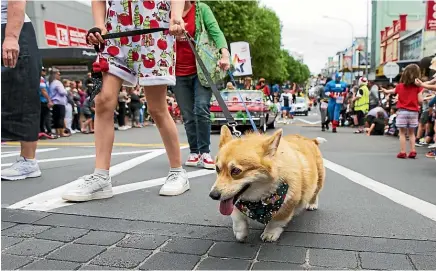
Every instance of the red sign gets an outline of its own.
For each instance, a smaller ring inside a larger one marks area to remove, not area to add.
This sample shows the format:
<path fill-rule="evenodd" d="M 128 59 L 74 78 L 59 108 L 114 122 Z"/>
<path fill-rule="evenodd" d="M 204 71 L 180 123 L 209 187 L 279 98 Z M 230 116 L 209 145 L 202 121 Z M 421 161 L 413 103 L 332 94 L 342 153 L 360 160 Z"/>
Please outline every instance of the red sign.
<path fill-rule="evenodd" d="M 428 31 L 435 31 L 436 29 L 436 1 L 432 0 L 427 0 L 426 3 L 426 11 L 425 30 Z"/>
<path fill-rule="evenodd" d="M 399 20 L 394 20 L 392 26 L 388 26 L 384 28 L 385 29 L 380 31 L 381 42 L 380 46 L 381 56 L 380 60 L 381 64 L 388 62 L 394 61 L 394 62 L 398 60 L 398 41 L 401 32 L 407 30 L 407 15 L 401 14 Z"/>
<path fill-rule="evenodd" d="M 53 22 L 48 21 L 44 21 L 46 41 L 48 46 L 61 47 L 88 47 L 86 42 L 86 38 L 87 30 L 62 24 L 58 24 Z"/>

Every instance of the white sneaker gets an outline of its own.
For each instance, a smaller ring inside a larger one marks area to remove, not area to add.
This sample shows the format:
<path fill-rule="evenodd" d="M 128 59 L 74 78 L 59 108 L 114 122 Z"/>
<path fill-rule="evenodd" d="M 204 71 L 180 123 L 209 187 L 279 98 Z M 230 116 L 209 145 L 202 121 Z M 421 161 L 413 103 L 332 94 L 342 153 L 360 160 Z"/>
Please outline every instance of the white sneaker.
<path fill-rule="evenodd" d="M 31 160 L 27 160 L 23 157 L 20 157 L 13 165 L 8 168 L 1 170 L 1 179 L 10 180 L 22 180 L 28 178 L 33 178 L 41 176 L 41 172 L 38 164 L 35 160 L 29 161 Z"/>
<path fill-rule="evenodd" d="M 436 143 L 434 143 L 430 145 L 427 147 L 430 149 L 436 148 Z"/>
<path fill-rule="evenodd" d="M 200 157 L 199 159 L 198 166 L 206 169 L 210 169 L 215 170 L 215 164 L 213 159 L 209 153 L 203 153 Z"/>
<path fill-rule="evenodd" d="M 122 126 L 118 128 L 118 130 L 123 131 L 128 130 L 128 127 L 124 126 Z"/>
<path fill-rule="evenodd" d="M 99 199 L 109 198 L 113 196 L 111 181 L 110 177 L 105 178 L 105 177 L 98 174 L 91 174 L 80 177 L 74 187 L 70 188 L 62 194 L 62 199 L 69 201 L 81 202 Z"/>
<path fill-rule="evenodd" d="M 199 155 L 195 153 L 191 153 L 188 158 L 186 162 L 185 163 L 186 166 L 195 167 L 197 167 L 200 159 Z"/>
<path fill-rule="evenodd" d="M 168 175 L 164 185 L 161 188 L 159 193 L 160 195 L 169 196 L 175 196 L 183 194 L 185 192 L 190 189 L 190 187 L 188 177 L 186 172 L 183 168 L 182 171 L 178 172 L 170 172 Z"/>

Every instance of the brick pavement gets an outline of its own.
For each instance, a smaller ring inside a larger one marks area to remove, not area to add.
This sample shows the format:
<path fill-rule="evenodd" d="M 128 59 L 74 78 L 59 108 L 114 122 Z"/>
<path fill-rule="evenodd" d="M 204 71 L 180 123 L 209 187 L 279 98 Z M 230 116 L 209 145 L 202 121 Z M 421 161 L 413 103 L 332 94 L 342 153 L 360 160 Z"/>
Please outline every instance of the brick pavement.
<path fill-rule="evenodd" d="M 436 269 L 436 241 L 350 236 L 286 231 L 277 244 L 267 244 L 260 242 L 260 230 L 251 230 L 248 241 L 243 244 L 235 242 L 231 228 L 194 225 L 165 223 L 50 213 L 2 209 L 1 236 L 2 251 L 1 266 L 2 270 L 71 270 L 75 269 L 86 270 L 138 269 L 143 270 L 213 270 L 217 269 L 232 270 L 314 270 L 337 269 L 401 269 L 405 270 L 416 269 Z"/>

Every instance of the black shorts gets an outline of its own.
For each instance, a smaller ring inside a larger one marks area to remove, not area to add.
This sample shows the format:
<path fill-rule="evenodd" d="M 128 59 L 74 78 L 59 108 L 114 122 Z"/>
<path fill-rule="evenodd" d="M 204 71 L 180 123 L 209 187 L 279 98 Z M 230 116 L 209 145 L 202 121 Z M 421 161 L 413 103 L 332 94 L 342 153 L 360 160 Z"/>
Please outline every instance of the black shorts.
<path fill-rule="evenodd" d="M 366 122 L 368 122 L 368 126 L 370 126 L 373 122 L 375 118 L 374 116 L 368 115 L 366 117 Z"/>
<path fill-rule="evenodd" d="M 65 128 L 65 124 L 64 122 L 66 110 L 65 105 L 61 105 L 55 104 L 53 107 L 52 111 L 53 117 L 53 128 L 58 129 Z"/>
<path fill-rule="evenodd" d="M 92 119 L 92 115 L 90 114 L 84 114 L 85 119 L 87 120 Z"/>
<path fill-rule="evenodd" d="M 19 44 L 20 50 L 16 67 L 14 68 L 4 68 L 2 60 L 1 85 L 1 134 L 2 140 L 25 141 L 30 142 L 37 141 L 39 132 L 41 107 L 39 92 L 39 87 L 42 63 L 37 43 L 34 29 L 32 23 L 28 22 L 23 24 L 19 39 Z M 3 45 L 6 24 L 2 24 L 1 40 Z"/>
<path fill-rule="evenodd" d="M 423 125 L 428 124 L 426 123 L 431 123 L 431 119 L 429 115 L 429 111 L 425 111 L 421 113 L 419 117 L 419 122 Z"/>
<path fill-rule="evenodd" d="M 356 111 L 353 113 L 355 113 L 357 117 L 358 123 L 359 126 L 363 126 L 365 122 L 365 113 L 362 111 Z"/>

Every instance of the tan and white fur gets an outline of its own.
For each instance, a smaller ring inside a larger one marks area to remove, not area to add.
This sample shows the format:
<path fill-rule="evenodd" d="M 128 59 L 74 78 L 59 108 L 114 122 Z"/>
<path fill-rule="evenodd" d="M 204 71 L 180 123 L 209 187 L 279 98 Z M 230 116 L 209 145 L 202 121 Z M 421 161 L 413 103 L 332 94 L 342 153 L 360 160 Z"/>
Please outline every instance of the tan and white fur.
<path fill-rule="evenodd" d="M 298 135 L 289 135 L 282 138 L 282 130 L 278 130 L 272 135 L 249 134 L 235 140 L 227 126 L 222 126 L 219 147 L 219 151 L 216 158 L 217 178 L 210 192 L 210 197 L 222 203 L 237 196 L 244 187 L 249 186 L 237 199 L 256 202 L 274 193 L 282 180 L 289 185 L 285 200 L 278 212 L 274 214 L 272 219 L 266 226 L 261 236 L 262 240 L 266 242 L 276 241 L 292 218 L 300 209 L 316 210 L 319 204 L 318 195 L 324 184 L 325 174 L 322 156 L 318 145 L 327 141 L 322 138 L 311 139 Z M 234 235 L 238 241 L 244 241 L 249 233 L 248 218 L 235 207 L 231 213 Z"/>

